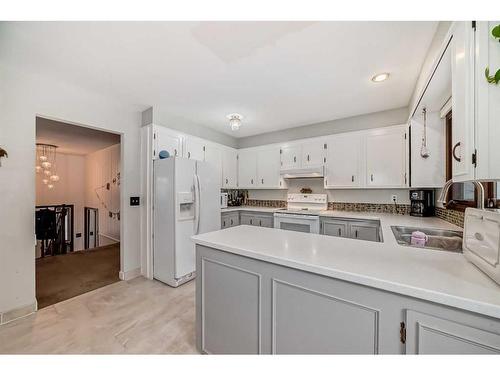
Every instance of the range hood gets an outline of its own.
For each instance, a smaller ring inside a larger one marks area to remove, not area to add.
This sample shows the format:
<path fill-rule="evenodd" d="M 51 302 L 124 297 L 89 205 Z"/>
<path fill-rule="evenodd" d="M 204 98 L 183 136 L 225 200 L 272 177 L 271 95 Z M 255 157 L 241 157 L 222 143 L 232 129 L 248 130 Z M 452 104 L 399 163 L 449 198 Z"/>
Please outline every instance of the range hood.
<path fill-rule="evenodd" d="M 288 169 L 284 169 L 280 171 L 280 175 L 284 178 L 290 179 L 295 178 L 322 178 L 324 175 L 323 167 L 322 166 L 318 167 L 298 168 Z"/>

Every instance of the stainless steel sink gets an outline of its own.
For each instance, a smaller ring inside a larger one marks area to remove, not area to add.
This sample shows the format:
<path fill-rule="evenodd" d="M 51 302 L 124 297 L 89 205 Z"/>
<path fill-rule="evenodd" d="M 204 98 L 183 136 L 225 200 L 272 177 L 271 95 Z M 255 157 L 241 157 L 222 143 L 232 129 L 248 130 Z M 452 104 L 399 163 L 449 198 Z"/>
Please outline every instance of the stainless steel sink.
<path fill-rule="evenodd" d="M 431 249 L 462 253 L 462 231 L 444 230 L 439 229 L 423 228 L 400 226 L 390 226 L 398 243 L 402 245 L 420 248 Z M 419 231 L 424 233 L 428 236 L 428 240 L 425 246 L 419 246 L 411 245 L 411 234 L 415 231 Z"/>

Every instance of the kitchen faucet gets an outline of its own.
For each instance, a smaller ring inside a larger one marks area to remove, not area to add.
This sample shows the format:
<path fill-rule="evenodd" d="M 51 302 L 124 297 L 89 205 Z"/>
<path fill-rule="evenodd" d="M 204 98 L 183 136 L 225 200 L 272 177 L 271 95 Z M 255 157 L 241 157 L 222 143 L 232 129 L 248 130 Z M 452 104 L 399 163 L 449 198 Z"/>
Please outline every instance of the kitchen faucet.
<path fill-rule="evenodd" d="M 478 193 L 477 202 L 477 208 L 480 209 L 484 209 L 484 188 L 482 184 L 478 181 L 471 181 L 469 182 L 473 183 Z M 447 181 L 446 182 L 443 187 L 440 195 L 437 202 L 441 202 L 446 209 L 447 202 L 446 201 L 446 197 L 450 188 L 454 182 L 451 179 Z"/>

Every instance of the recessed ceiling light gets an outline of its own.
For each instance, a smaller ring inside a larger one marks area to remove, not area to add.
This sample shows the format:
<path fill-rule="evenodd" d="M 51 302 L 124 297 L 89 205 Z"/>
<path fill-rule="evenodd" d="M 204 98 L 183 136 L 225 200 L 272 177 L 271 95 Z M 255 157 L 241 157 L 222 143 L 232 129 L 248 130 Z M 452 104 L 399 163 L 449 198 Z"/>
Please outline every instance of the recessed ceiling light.
<path fill-rule="evenodd" d="M 239 114 L 235 113 L 234 113 L 226 116 L 227 119 L 229 119 L 229 123 L 232 131 L 238 131 L 241 125 L 241 121 L 243 118 L 243 116 Z"/>
<path fill-rule="evenodd" d="M 373 76 L 371 80 L 376 83 L 385 81 L 389 76 L 391 74 L 387 73 L 381 73 L 374 76 Z"/>

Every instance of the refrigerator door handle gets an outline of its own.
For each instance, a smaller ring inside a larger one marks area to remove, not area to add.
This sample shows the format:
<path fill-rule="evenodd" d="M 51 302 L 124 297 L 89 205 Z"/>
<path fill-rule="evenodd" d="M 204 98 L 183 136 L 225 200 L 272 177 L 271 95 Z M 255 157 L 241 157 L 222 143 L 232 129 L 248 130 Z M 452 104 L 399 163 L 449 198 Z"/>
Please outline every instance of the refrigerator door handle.
<path fill-rule="evenodd" d="M 194 233 L 195 235 L 199 233 L 200 215 L 200 206 L 201 208 L 200 201 L 200 185 L 199 176 L 195 174 L 194 178 L 195 202 L 195 216 L 194 229 Z"/>

